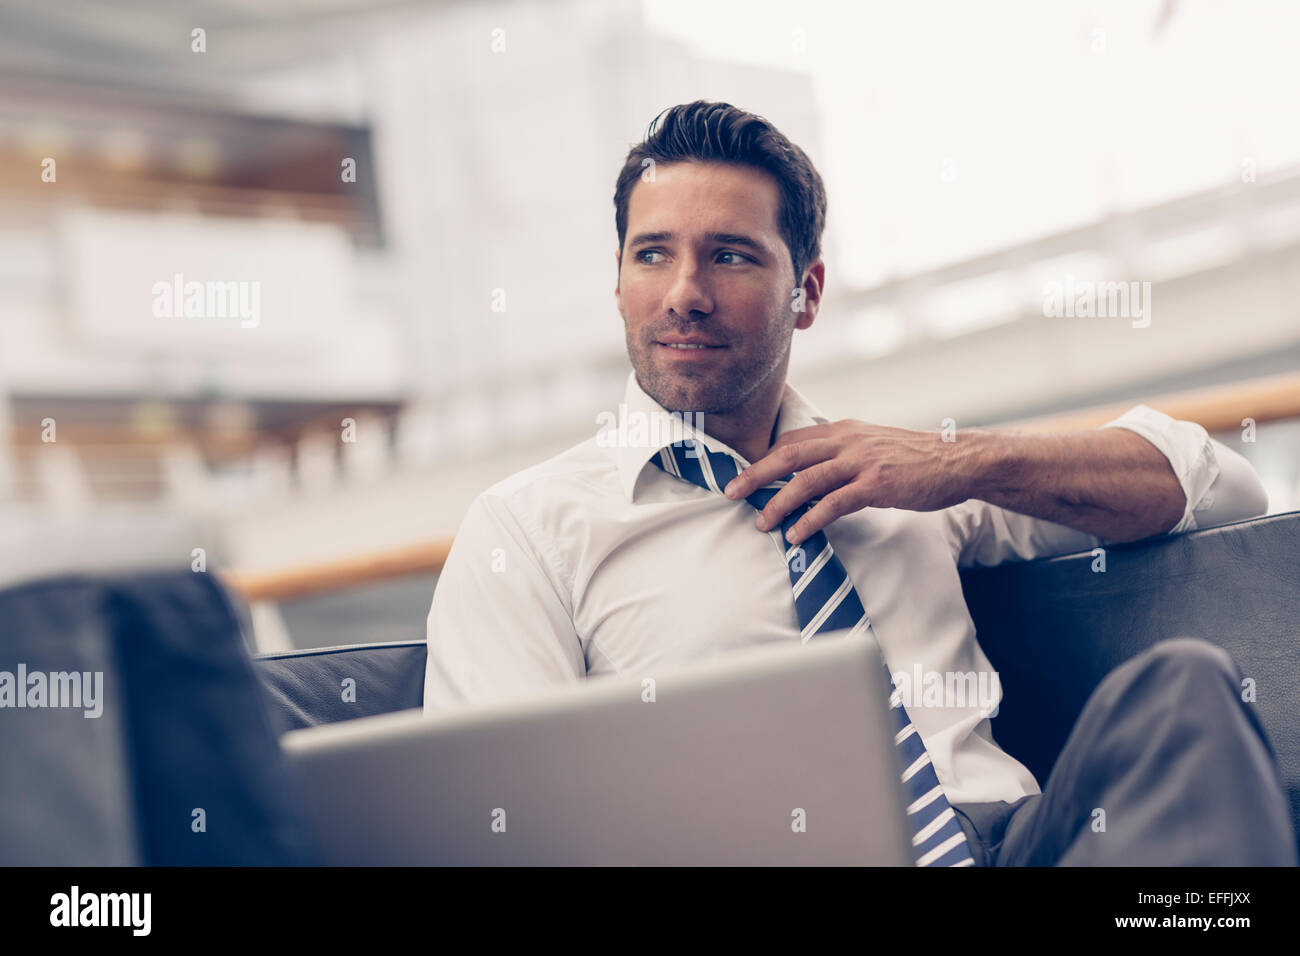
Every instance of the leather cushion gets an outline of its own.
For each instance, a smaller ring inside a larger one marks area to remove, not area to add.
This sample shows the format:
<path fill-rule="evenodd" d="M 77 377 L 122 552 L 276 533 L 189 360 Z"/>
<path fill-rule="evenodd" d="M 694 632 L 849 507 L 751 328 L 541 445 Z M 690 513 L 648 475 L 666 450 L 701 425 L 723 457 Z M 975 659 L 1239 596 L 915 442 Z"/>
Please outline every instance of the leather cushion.
<path fill-rule="evenodd" d="M 272 702 L 278 732 L 325 723 L 422 706 L 427 645 L 422 641 L 361 645 L 262 655 L 255 657 L 255 665 Z M 345 699 L 345 690 L 354 690 L 354 700 Z M 349 679 L 355 682 L 347 688 L 343 682 Z"/>

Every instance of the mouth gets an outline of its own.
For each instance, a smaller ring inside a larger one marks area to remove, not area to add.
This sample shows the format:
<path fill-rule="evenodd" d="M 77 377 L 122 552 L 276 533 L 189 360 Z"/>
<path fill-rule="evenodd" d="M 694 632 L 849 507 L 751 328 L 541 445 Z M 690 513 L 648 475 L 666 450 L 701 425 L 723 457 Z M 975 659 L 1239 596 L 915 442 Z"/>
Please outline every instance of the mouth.
<path fill-rule="evenodd" d="M 728 347 L 724 345 L 715 345 L 703 342 L 688 342 L 655 342 L 655 348 L 656 352 L 665 356 L 666 360 L 676 363 L 698 361 L 706 361 L 717 356 Z"/>
<path fill-rule="evenodd" d="M 726 344 L 715 341 L 697 332 L 693 334 L 687 334 L 675 333 L 664 339 L 655 340 L 655 345 L 659 347 L 681 351 L 698 351 L 727 348 Z"/>

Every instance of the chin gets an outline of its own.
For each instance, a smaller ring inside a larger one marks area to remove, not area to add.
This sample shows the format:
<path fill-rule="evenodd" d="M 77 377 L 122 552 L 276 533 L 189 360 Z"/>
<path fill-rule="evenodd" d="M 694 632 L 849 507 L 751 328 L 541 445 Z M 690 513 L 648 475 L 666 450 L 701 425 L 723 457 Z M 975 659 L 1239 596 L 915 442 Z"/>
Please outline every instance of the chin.
<path fill-rule="evenodd" d="M 669 412 L 719 414 L 730 412 L 734 408 L 735 384 L 728 369 L 716 369 L 712 375 L 694 375 L 658 364 L 651 356 L 648 360 L 636 366 L 637 378 L 644 391 Z"/>
<path fill-rule="evenodd" d="M 725 389 L 714 381 L 697 381 L 693 383 L 681 384 L 673 382 L 663 382 L 660 396 L 654 396 L 659 403 L 670 412 L 717 414 L 722 414 L 731 410 L 724 400 Z"/>

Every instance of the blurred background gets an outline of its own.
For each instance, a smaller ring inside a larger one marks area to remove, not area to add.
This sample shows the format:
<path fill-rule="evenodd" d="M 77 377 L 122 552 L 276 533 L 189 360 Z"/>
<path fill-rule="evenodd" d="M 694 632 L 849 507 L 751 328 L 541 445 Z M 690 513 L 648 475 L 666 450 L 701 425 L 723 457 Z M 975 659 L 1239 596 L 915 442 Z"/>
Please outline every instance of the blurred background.
<path fill-rule="evenodd" d="M 52 573 L 144 565 L 228 569 L 241 583 L 249 642 L 263 650 L 422 638 L 439 562 L 471 498 L 494 481 L 595 434 L 597 414 L 617 408 L 629 367 L 615 301 L 613 186 L 624 156 L 660 110 L 696 98 L 724 100 L 767 117 L 811 155 L 828 188 L 827 293 L 818 323 L 796 337 L 790 379 L 829 415 L 917 428 L 1096 421 L 1097 410 L 1193 392 L 1217 437 L 1255 463 L 1276 513 L 1300 508 L 1300 423 L 1290 383 L 1300 358 L 1300 7 L 1286 2 L 831 3 L 569 0 L 488 3 L 355 0 L 63 1 L 0 0 L 0 587 Z M 1045 315 L 1045 289 L 1067 281 L 1151 283 L 1149 321 Z"/>

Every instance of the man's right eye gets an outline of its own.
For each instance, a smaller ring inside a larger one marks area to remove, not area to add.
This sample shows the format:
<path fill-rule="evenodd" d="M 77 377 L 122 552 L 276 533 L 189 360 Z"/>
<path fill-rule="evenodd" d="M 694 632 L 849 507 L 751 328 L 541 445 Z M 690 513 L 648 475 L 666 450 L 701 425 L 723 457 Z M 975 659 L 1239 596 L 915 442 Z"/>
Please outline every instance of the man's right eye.
<path fill-rule="evenodd" d="M 641 250 L 635 255 L 638 261 L 649 264 L 654 264 L 645 258 L 646 256 L 655 255 L 662 255 L 662 253 L 657 250 Z"/>

